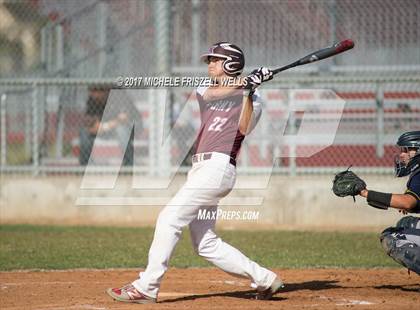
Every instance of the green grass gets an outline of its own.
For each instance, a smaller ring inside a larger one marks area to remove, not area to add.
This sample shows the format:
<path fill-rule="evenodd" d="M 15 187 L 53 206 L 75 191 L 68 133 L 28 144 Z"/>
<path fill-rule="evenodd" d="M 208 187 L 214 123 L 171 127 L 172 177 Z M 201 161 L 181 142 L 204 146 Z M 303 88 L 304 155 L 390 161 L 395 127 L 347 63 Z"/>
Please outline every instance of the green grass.
<path fill-rule="evenodd" d="M 78 227 L 33 226 L 27 225 L 1 225 L 0 230 L 0 270 L 29 269 L 107 268 L 128 267 L 144 267 L 147 262 L 148 251 L 153 235 L 153 228 Z M 227 242 L 238 248 L 252 259 L 267 267 L 274 268 L 339 267 L 393 267 L 398 266 L 382 250 L 376 233 L 322 232 L 266 231 L 220 231 L 219 235 Z M 188 231 L 186 231 L 178 245 L 171 260 L 171 266 L 178 267 L 206 267 L 211 265 L 194 253 L 191 245 Z"/>

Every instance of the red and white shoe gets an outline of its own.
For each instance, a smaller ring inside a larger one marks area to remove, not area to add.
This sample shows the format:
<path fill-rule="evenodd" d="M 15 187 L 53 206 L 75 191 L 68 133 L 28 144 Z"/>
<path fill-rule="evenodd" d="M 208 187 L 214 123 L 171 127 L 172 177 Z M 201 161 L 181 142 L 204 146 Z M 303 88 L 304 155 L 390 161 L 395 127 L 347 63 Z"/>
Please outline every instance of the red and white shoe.
<path fill-rule="evenodd" d="M 156 298 L 153 298 L 145 295 L 140 292 L 131 284 L 128 284 L 120 288 L 109 288 L 106 292 L 114 299 L 118 301 L 132 303 L 147 304 L 151 303 L 155 303 L 157 302 Z"/>

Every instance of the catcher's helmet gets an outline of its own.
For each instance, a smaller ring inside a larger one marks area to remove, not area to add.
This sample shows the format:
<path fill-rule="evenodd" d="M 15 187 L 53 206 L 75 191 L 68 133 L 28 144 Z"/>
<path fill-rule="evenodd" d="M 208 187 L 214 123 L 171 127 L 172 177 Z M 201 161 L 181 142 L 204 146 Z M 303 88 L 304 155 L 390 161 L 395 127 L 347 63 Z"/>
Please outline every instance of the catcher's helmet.
<path fill-rule="evenodd" d="M 395 173 L 397 177 L 400 177 L 408 175 L 412 173 L 420 167 L 420 131 L 411 131 L 403 134 L 399 137 L 397 143 L 397 147 L 404 148 L 406 152 L 410 149 L 415 149 L 416 151 L 415 155 L 410 159 L 408 163 L 404 163 L 397 157 L 395 160 Z"/>
<path fill-rule="evenodd" d="M 219 42 L 210 47 L 209 52 L 202 55 L 201 54 L 201 58 L 204 62 L 208 63 L 210 56 L 218 57 L 224 59 L 222 66 L 225 73 L 230 76 L 235 76 L 240 75 L 244 67 L 245 61 L 243 51 L 237 46 L 228 42 Z"/>

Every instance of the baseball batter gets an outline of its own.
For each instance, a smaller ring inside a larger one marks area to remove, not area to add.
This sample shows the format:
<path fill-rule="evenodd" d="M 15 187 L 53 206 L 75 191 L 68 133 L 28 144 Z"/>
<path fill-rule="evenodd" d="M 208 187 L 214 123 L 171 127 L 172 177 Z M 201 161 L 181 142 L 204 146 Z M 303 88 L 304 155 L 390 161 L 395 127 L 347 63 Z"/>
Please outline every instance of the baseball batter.
<path fill-rule="evenodd" d="M 185 226 L 189 226 L 193 247 L 198 254 L 229 274 L 250 279 L 257 288 L 257 299 L 269 299 L 284 286 L 276 274 L 252 261 L 237 249 L 221 240 L 215 233 L 215 219 L 202 220 L 197 218 L 199 210 L 215 211 L 220 200 L 232 190 L 236 177 L 236 158 L 245 137 L 255 126 L 261 114 L 261 103 L 256 89 L 261 83 L 272 79 L 273 72 L 266 68 L 260 68 L 243 78 L 239 78 L 245 63 L 244 54 L 238 46 L 227 42 L 221 42 L 212 46 L 209 52 L 202 55 L 202 59 L 208 64 L 208 75 L 219 82 L 209 87 L 198 87 L 197 94 L 201 117 L 201 126 L 195 146 L 196 152 L 192 159 L 193 165 L 188 174 L 187 181 L 159 215 L 156 225 L 153 241 L 149 251 L 148 264 L 145 270 L 139 274 L 139 278 L 131 283 L 120 288 L 108 289 L 107 293 L 115 300 L 136 303 L 156 303 L 161 282 L 168 267 L 169 260 Z M 231 77 L 238 77 L 238 85 L 224 86 L 222 80 Z"/>

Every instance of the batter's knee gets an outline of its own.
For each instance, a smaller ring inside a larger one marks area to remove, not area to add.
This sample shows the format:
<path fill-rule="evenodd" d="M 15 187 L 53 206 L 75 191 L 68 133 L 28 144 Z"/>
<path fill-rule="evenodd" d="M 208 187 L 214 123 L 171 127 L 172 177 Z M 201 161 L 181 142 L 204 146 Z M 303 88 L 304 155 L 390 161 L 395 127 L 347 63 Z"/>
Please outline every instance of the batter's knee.
<path fill-rule="evenodd" d="M 213 236 L 215 237 L 207 238 L 203 238 L 198 244 L 196 250 L 197 254 L 203 257 L 207 257 L 210 254 L 215 252 L 217 248 L 221 241 L 219 237 Z"/>
<path fill-rule="evenodd" d="M 420 247 L 414 243 L 407 241 L 404 235 L 400 233 L 402 228 L 391 227 L 384 230 L 381 234 L 380 238 L 381 244 L 387 254 L 392 258 L 398 263 L 415 272 L 420 275 Z"/>
<path fill-rule="evenodd" d="M 380 241 L 383 248 L 388 255 L 390 255 L 391 252 L 395 250 L 397 238 L 394 233 L 396 232 L 396 228 L 392 227 L 389 227 L 382 232 L 380 236 Z"/>
<path fill-rule="evenodd" d="M 158 230 L 163 231 L 166 233 L 170 233 L 181 234 L 182 230 L 183 227 L 178 219 L 177 215 L 173 212 L 169 212 L 164 209 L 160 213 L 157 219 L 155 230 L 155 231 Z"/>

